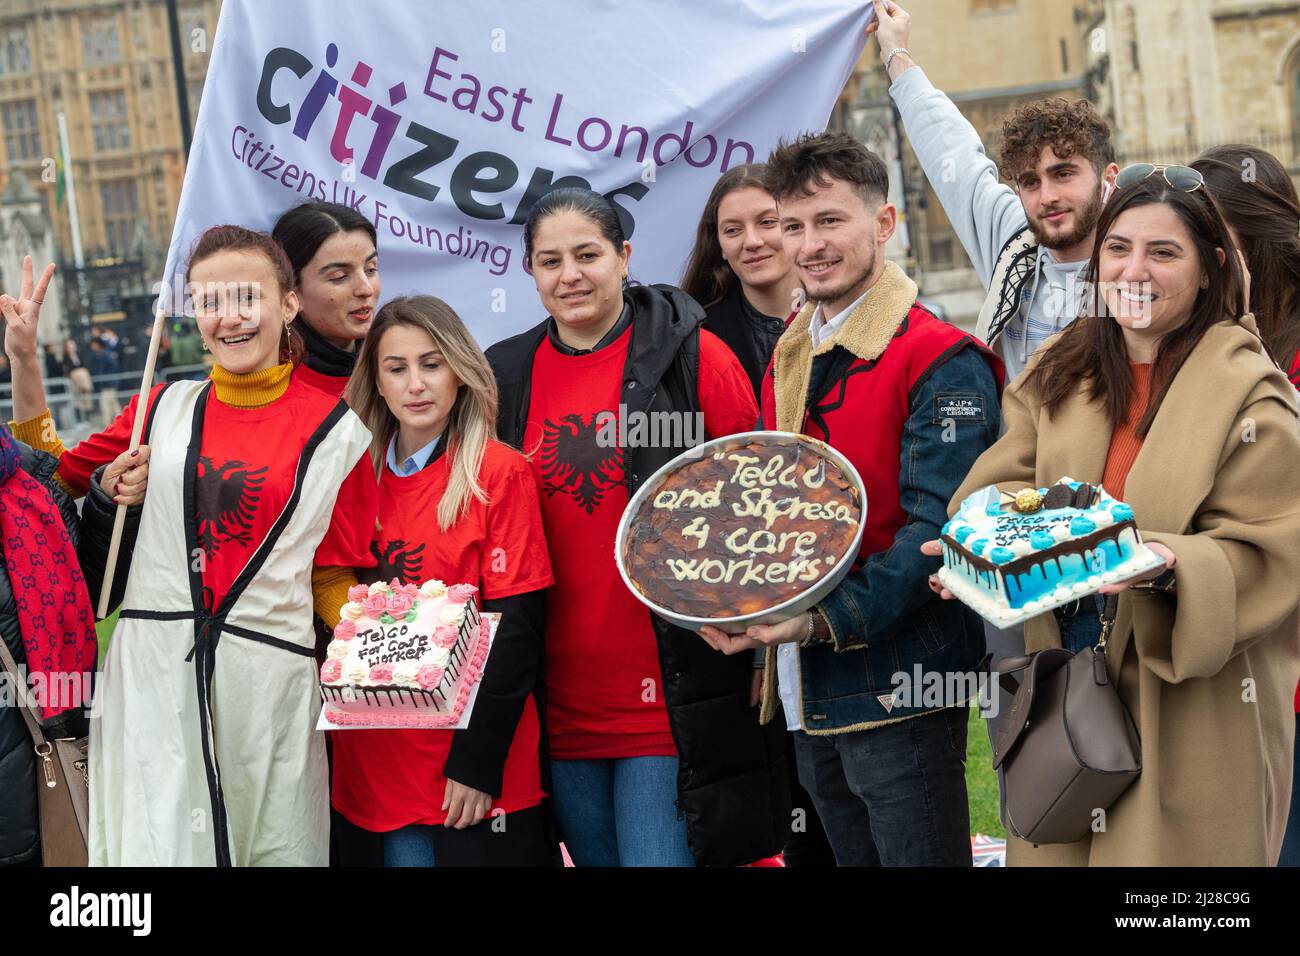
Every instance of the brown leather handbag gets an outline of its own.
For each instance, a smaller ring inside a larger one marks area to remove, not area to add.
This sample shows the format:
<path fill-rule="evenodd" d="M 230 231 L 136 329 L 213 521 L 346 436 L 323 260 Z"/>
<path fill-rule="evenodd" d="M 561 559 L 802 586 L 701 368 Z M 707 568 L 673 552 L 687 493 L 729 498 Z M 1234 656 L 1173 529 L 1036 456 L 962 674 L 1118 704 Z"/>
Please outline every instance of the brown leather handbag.
<path fill-rule="evenodd" d="M 9 673 L 20 703 L 20 709 L 29 731 L 37 758 L 37 781 L 40 833 L 43 864 L 48 867 L 85 867 L 88 863 L 87 838 L 88 808 L 88 767 L 87 756 L 88 738 L 48 740 L 42 730 L 38 711 L 17 665 L 4 640 L 0 638 L 0 659 Z"/>
<path fill-rule="evenodd" d="M 993 767 L 1004 774 L 1006 826 L 1015 836 L 1035 844 L 1073 843 L 1087 836 L 1108 809 L 1137 778 L 1141 770 L 1141 747 L 1136 727 L 1106 671 L 1105 644 L 1114 623 L 1116 596 L 1109 596 L 1104 609 L 1100 642 L 1075 654 L 1061 647 L 1002 662 L 998 672 L 1003 688 L 1014 695 L 1009 711 L 999 721 L 994 747 Z M 1017 682 L 1015 672 L 1023 672 Z"/>

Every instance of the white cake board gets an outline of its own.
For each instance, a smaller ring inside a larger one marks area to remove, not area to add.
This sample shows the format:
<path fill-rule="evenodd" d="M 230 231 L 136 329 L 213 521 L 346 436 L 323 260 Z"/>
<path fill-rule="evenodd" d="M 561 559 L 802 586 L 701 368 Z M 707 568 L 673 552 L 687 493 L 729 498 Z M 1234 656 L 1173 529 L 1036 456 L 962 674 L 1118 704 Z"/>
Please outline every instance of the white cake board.
<path fill-rule="evenodd" d="M 316 731 L 341 731 L 375 729 L 460 730 L 468 727 L 482 680 L 482 673 L 486 671 L 495 637 L 502 616 L 498 613 L 483 613 L 482 617 L 489 621 L 488 650 L 479 679 L 472 686 L 469 698 L 458 722 L 437 728 L 432 728 L 413 722 L 408 725 L 392 721 L 395 712 L 386 707 L 382 712 L 387 719 L 384 723 L 371 726 L 357 723 L 339 724 L 331 722 L 325 714 L 330 703 L 323 701 L 318 717 Z M 418 717 L 419 712 L 412 712 L 412 718 Z"/>
<path fill-rule="evenodd" d="M 1035 601 L 1032 608 L 1013 609 L 1004 607 L 989 597 L 988 592 L 970 583 L 968 579 L 944 566 L 938 572 L 939 582 L 958 599 L 996 627 L 1006 629 L 1100 591 L 1101 587 L 1133 578 L 1151 570 L 1164 567 L 1164 559 L 1139 541 L 1132 557 L 1122 571 L 1108 571 L 1100 576 L 1100 583 L 1095 586 L 1076 585 L 1065 598 L 1057 598 L 1053 595 Z"/>

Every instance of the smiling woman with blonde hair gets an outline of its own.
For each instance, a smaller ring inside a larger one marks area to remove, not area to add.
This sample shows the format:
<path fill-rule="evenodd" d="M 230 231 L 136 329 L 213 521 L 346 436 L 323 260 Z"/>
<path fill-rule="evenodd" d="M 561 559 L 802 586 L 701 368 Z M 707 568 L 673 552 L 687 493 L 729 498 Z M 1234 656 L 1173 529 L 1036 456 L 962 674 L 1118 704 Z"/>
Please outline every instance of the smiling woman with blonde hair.
<path fill-rule="evenodd" d="M 396 298 L 381 308 L 361 350 L 347 390 L 347 401 L 372 431 L 371 457 L 380 481 L 379 530 L 371 550 L 379 565 L 367 579 L 419 584 L 431 579 L 476 586 L 481 610 L 503 615 L 466 730 L 375 730 L 334 734 L 333 806 L 351 823 L 380 837 L 387 866 L 553 865 L 558 859 L 543 806 L 537 710 L 533 693 L 542 653 L 546 590 L 552 582 L 536 487 L 524 456 L 496 441 L 497 386 L 483 353 L 451 306 L 430 296 Z"/>

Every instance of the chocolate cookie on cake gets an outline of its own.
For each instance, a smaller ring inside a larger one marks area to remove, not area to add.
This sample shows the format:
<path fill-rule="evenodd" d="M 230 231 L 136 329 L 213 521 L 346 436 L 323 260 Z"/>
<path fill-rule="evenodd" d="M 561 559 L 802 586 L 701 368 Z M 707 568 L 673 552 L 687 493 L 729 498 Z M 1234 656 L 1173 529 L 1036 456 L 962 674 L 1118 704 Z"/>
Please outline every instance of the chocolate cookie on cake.
<path fill-rule="evenodd" d="M 943 526 L 941 537 L 944 565 L 939 572 L 940 582 L 958 598 L 999 627 L 1009 626 L 1099 590 L 1103 586 L 1163 565 L 1163 560 L 1142 543 L 1131 508 L 1107 494 L 1103 488 L 1065 478 L 1049 488 L 1025 489 L 1012 496 L 990 485 L 966 498 L 958 514 Z"/>

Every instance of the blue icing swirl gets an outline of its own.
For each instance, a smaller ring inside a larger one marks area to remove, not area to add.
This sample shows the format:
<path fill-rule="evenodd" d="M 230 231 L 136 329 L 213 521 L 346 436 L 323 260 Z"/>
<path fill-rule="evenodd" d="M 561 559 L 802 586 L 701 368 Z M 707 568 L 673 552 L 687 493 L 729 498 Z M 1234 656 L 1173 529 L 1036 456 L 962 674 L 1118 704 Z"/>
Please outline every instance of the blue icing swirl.
<path fill-rule="evenodd" d="M 964 544 L 969 537 L 974 533 L 974 529 L 968 525 L 964 525 L 959 527 L 953 536 L 958 544 Z"/>
<path fill-rule="evenodd" d="M 951 536 L 952 521 L 950 519 L 942 526 L 941 531 L 941 535 L 946 536 Z"/>
<path fill-rule="evenodd" d="M 1015 555 L 1011 549 L 999 546 L 992 549 L 989 554 L 989 560 L 996 564 L 1004 564 L 1008 563 L 1014 559 Z"/>
<path fill-rule="evenodd" d="M 1071 519 L 1069 529 L 1071 534 L 1076 535 L 1086 535 L 1096 530 L 1096 525 L 1093 521 L 1081 515 Z"/>
<path fill-rule="evenodd" d="M 979 556 L 983 553 L 989 542 L 987 538 L 977 538 L 970 542 L 970 550 L 974 555 Z"/>
<path fill-rule="evenodd" d="M 1120 502 L 1112 506 L 1111 513 L 1116 522 L 1132 520 L 1134 516 L 1132 508 L 1128 504 Z"/>
<path fill-rule="evenodd" d="M 1029 536 L 1029 542 L 1035 549 L 1044 550 L 1051 548 L 1056 544 L 1055 539 L 1051 533 L 1045 530 L 1034 530 Z"/>
<path fill-rule="evenodd" d="M 986 511 L 987 516 L 995 517 L 1003 515 L 1002 506 L 1000 503 L 995 503 L 987 506 Z"/>

